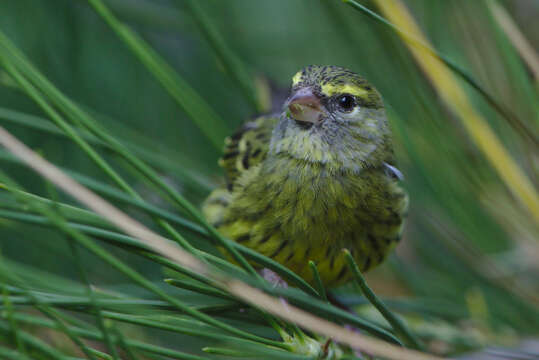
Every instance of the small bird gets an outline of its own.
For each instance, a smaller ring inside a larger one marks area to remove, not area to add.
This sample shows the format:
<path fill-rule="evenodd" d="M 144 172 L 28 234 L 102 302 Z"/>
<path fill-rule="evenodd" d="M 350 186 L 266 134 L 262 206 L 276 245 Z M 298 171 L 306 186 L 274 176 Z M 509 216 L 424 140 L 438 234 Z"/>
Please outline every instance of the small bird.
<path fill-rule="evenodd" d="M 219 162 L 225 172 L 226 186 L 213 191 L 203 205 L 203 211 L 206 217 L 224 236 L 253 249 L 286 266 L 312 284 L 314 280 L 308 261 L 316 262 L 323 284 L 330 287 L 345 283 L 351 277 L 342 249 L 348 249 L 363 272 L 382 262 L 389 252 L 400 240 L 408 204 L 407 194 L 399 185 L 402 175 L 395 166 L 391 135 L 381 96 L 365 79 L 351 71 L 340 67 L 309 65 L 293 76 L 290 96 L 286 100 L 281 114 L 261 116 L 244 124 L 237 133 L 226 139 L 224 153 Z"/>

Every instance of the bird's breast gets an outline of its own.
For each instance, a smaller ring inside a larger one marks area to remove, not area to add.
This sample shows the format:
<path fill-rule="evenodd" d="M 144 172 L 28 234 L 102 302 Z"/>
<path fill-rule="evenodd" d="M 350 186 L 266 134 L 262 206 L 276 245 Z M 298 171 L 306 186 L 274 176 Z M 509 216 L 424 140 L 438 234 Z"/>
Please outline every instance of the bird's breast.
<path fill-rule="evenodd" d="M 322 164 L 312 164 L 291 161 L 281 163 L 268 169 L 261 177 L 264 187 L 260 194 L 260 202 L 266 204 L 269 218 L 286 233 L 292 238 L 307 236 L 311 242 L 328 242 L 349 235 L 354 231 L 359 231 L 359 224 L 365 217 L 361 209 L 365 207 L 364 195 L 372 190 L 370 185 L 359 176 L 336 171 L 330 171 Z"/>
<path fill-rule="evenodd" d="M 237 191 L 219 229 L 227 236 L 271 258 L 288 266 L 305 278 L 311 276 L 306 260 L 314 260 L 327 277 L 327 283 L 344 281 L 346 277 L 346 263 L 342 255 L 342 248 L 349 249 L 363 271 L 379 263 L 399 239 L 402 226 L 402 218 L 407 202 L 406 195 L 396 182 L 391 180 L 380 170 L 372 169 L 361 174 L 330 171 L 322 165 L 285 161 L 263 167 L 243 184 Z"/>

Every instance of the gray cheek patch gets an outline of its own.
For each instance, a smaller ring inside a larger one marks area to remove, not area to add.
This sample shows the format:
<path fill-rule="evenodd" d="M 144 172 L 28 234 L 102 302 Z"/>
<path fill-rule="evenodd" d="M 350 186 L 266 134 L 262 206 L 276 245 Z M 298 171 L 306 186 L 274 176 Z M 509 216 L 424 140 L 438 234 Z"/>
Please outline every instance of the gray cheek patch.
<path fill-rule="evenodd" d="M 403 174 L 395 167 L 389 164 L 384 162 L 384 165 L 386 169 L 386 173 L 391 177 L 402 181 L 404 178 Z"/>

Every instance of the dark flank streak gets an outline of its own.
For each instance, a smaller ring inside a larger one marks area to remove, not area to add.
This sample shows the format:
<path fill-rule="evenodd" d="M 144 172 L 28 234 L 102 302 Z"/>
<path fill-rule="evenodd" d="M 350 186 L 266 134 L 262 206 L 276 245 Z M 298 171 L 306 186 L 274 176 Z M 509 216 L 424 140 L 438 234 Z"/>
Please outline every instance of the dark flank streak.
<path fill-rule="evenodd" d="M 342 267 L 337 276 L 337 281 L 338 281 L 342 280 L 345 274 L 346 274 L 346 270 L 347 270 L 346 266 L 342 266 Z"/>
<path fill-rule="evenodd" d="M 376 256 L 375 263 L 377 263 L 381 261 L 383 257 L 381 253 L 378 241 L 372 234 L 368 234 L 368 239 L 371 245 L 372 250 L 373 252 Z"/>
<path fill-rule="evenodd" d="M 288 240 L 283 240 L 281 244 L 269 257 L 272 258 L 276 257 L 286 246 L 288 244 Z"/>
<path fill-rule="evenodd" d="M 367 271 L 370 267 L 371 263 L 371 257 L 369 257 L 371 256 L 367 257 L 363 268 L 363 271 Z"/>
<path fill-rule="evenodd" d="M 308 261 L 309 260 L 309 256 L 311 252 L 312 249 L 309 245 L 305 253 L 305 257 Z"/>
<path fill-rule="evenodd" d="M 225 160 L 228 159 L 232 158 L 238 155 L 238 153 L 239 152 L 236 151 L 232 152 L 224 154 L 222 158 Z"/>
<path fill-rule="evenodd" d="M 292 250 L 286 259 L 285 262 L 287 262 L 291 260 L 294 254 L 294 253 Z"/>
<path fill-rule="evenodd" d="M 246 242 L 250 239 L 250 235 L 247 234 L 247 235 L 240 236 L 240 237 L 236 239 L 236 242 L 241 243 Z"/>
<path fill-rule="evenodd" d="M 379 246 L 377 239 L 371 234 L 368 234 L 368 238 L 371 243 L 371 244 L 373 248 L 376 252 L 379 252 L 380 249 Z"/>
<path fill-rule="evenodd" d="M 273 234 L 271 233 L 272 234 L 267 235 L 261 239 L 258 243 L 260 245 L 261 245 L 265 243 L 270 239 Z"/>
<path fill-rule="evenodd" d="M 244 169 L 248 169 L 249 167 L 249 153 L 246 153 L 244 157 L 243 155 L 242 162 L 242 164 L 244 168 Z"/>

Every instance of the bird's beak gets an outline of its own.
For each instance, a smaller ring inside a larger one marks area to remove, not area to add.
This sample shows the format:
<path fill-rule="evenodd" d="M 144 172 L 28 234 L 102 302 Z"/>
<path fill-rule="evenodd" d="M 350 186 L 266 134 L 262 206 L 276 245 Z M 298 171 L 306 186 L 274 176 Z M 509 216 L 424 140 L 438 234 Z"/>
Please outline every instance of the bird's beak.
<path fill-rule="evenodd" d="M 302 88 L 292 94 L 285 104 L 285 106 L 288 110 L 290 116 L 295 120 L 299 122 L 316 124 L 322 120 L 323 110 L 322 105 L 319 98 L 314 94 L 310 88 Z"/>

